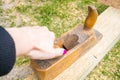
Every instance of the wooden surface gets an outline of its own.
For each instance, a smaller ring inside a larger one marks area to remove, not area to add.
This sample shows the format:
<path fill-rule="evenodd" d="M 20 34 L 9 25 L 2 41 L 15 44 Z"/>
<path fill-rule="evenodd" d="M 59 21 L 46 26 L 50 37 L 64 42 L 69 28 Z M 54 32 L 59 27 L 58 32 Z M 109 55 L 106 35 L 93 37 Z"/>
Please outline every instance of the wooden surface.
<path fill-rule="evenodd" d="M 118 8 L 120 9 L 120 0 L 98 0 L 100 3 L 108 5 L 113 7 Z"/>
<path fill-rule="evenodd" d="M 96 23 L 98 15 L 98 14 L 97 10 L 95 6 L 90 6 L 92 5 L 88 6 L 88 15 L 84 23 L 84 27 L 85 25 L 84 29 L 92 29 L 93 28 L 95 23 Z"/>
<path fill-rule="evenodd" d="M 80 58 L 73 64 L 63 72 L 54 79 L 55 80 L 81 80 L 85 78 L 88 74 L 98 63 L 104 56 L 113 46 L 120 38 L 120 11 L 119 9 L 115 9 L 115 8 L 110 7 L 100 15 L 98 19 L 96 24 L 95 25 L 95 29 L 96 29 L 103 34 L 103 37 L 97 45 L 96 45 L 91 49 L 83 56 Z"/>

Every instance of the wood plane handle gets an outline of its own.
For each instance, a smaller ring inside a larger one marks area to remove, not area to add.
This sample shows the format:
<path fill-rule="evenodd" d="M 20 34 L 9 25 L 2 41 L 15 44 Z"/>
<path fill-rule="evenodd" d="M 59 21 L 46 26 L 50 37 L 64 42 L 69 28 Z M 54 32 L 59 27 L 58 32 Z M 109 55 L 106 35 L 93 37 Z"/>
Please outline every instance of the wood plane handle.
<path fill-rule="evenodd" d="M 62 48 L 64 43 L 64 40 L 60 40 L 60 41 L 54 44 L 54 48 Z"/>
<path fill-rule="evenodd" d="M 98 15 L 98 13 L 95 7 L 93 6 L 88 6 L 88 12 L 89 12 L 84 24 L 84 29 L 92 29 L 97 19 Z"/>

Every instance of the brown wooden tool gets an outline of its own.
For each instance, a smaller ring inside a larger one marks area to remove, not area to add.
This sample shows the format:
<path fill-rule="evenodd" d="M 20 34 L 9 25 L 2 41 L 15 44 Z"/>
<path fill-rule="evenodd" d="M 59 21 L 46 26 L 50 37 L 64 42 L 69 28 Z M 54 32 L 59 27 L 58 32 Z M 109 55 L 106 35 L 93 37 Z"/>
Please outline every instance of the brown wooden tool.
<path fill-rule="evenodd" d="M 93 6 L 88 6 L 88 12 L 89 12 L 87 17 L 85 21 L 84 28 L 84 29 L 88 30 L 93 28 L 98 16 L 98 13 L 95 7 Z"/>
<path fill-rule="evenodd" d="M 82 25 L 77 25 L 71 30 L 65 33 L 59 38 L 55 40 L 55 46 L 53 47 L 62 47 L 68 50 L 68 53 L 65 55 L 57 58 L 46 60 L 31 60 L 31 65 L 32 67 L 35 71 L 38 76 L 39 80 L 53 80 L 53 79 L 67 68 L 79 58 L 94 45 L 102 38 L 101 32 L 100 34 L 97 30 L 94 30 L 93 28 L 94 34 L 89 35 L 84 33 L 83 30 L 86 31 L 84 30 L 89 31 L 85 29 L 88 29 L 86 28 L 90 29 L 94 26 L 96 19 L 93 15 L 94 14 L 94 10 L 91 14 L 90 12 L 88 18 L 86 18 L 87 20 L 85 22 L 84 26 Z M 90 9 L 92 8 L 93 11 L 93 7 L 89 7 Z M 88 20 L 91 19 L 95 21 Z"/>
<path fill-rule="evenodd" d="M 88 12 L 89 12 L 87 17 L 85 21 L 84 27 L 83 31 L 84 29 L 84 33 L 89 35 L 94 34 L 94 31 L 92 30 L 94 26 L 94 25 L 96 22 L 98 15 L 98 13 L 95 7 L 93 6 L 88 6 Z M 63 47 L 68 50 L 72 49 L 74 46 L 78 44 L 78 36 L 75 34 L 71 35 L 67 35 L 66 39 L 62 40 L 58 42 L 56 42 L 58 43 L 54 45 L 56 46 Z"/>

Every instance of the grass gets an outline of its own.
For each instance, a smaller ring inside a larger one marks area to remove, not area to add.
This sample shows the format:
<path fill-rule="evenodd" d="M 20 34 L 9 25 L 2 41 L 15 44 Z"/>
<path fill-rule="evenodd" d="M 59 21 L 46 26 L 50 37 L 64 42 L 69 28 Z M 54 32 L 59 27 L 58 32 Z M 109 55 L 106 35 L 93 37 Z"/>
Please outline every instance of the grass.
<path fill-rule="evenodd" d="M 87 7 L 88 5 L 92 5 L 96 6 L 97 9 L 99 14 L 100 15 L 108 6 L 103 5 L 99 3 L 97 3 L 97 0 L 26 0 L 20 1 L 14 0 L 15 3 L 17 3 L 17 5 L 15 5 L 11 8 L 7 9 L 4 9 L 0 7 L 0 21 L 3 26 L 10 27 L 15 27 L 15 26 L 19 27 L 23 26 L 32 25 L 47 26 L 51 31 L 55 32 L 56 36 L 57 37 L 58 37 L 63 33 L 69 30 L 79 23 L 83 24 L 88 12 L 87 11 Z M 86 79 L 87 80 L 119 80 L 120 76 L 120 40 L 114 47 L 104 58 L 90 74 Z M 18 57 L 16 62 L 16 66 L 20 66 L 29 64 L 29 58 L 23 57 Z M 0 6 L 2 6 L 2 1 L 0 1 Z"/>
<path fill-rule="evenodd" d="M 71 0 L 61 0 L 55 1 L 57 0 L 52 0 L 50 3 L 49 0 L 44 0 L 46 1 L 41 1 L 45 3 L 44 5 L 38 5 L 37 7 L 33 7 L 31 4 L 31 3 L 25 6 L 26 5 L 20 5 L 16 7 L 17 12 L 20 12 L 18 13 L 28 15 L 35 19 L 38 25 L 43 26 L 48 26 L 48 28 L 52 31 L 56 33 L 56 36 L 61 36 L 59 35 L 66 31 L 68 31 L 71 27 L 72 26 L 77 23 L 75 21 L 71 22 L 74 24 L 70 24 L 66 21 L 70 21 L 71 18 L 71 21 L 73 17 L 70 17 L 74 14 L 69 13 L 69 12 L 70 8 L 68 8 L 70 4 L 69 3 L 73 1 Z M 69 9 L 69 10 L 66 11 L 66 9 Z M 65 10 L 64 12 L 62 11 Z"/>
<path fill-rule="evenodd" d="M 29 65 L 30 63 L 29 58 L 27 57 L 21 56 L 23 57 L 17 57 L 16 62 L 16 66 L 20 67 L 22 64 L 22 66 L 25 65 Z"/>

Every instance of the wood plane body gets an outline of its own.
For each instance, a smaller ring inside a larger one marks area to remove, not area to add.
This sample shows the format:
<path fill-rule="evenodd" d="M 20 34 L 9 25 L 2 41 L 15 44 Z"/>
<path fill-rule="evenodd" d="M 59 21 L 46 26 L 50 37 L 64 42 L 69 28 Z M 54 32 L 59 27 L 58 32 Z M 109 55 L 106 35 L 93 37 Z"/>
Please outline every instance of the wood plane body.
<path fill-rule="evenodd" d="M 58 75 L 66 69 L 71 65 L 84 54 L 85 54 L 85 52 L 89 50 L 92 47 L 102 38 L 102 34 L 98 32 L 99 31 L 93 29 L 94 34 L 88 35 L 83 32 L 84 26 L 82 25 L 77 25 L 76 27 L 69 31 L 65 33 L 59 38 L 57 39 L 57 43 L 58 42 L 63 39 L 65 41 L 68 35 L 77 35 L 78 37 L 78 42 L 72 49 L 68 50 L 68 53 L 67 54 L 57 58 L 46 60 L 31 60 L 31 65 L 32 67 L 35 71 L 39 79 L 40 80 L 52 80 Z M 70 42 L 69 44 L 71 44 Z"/>

